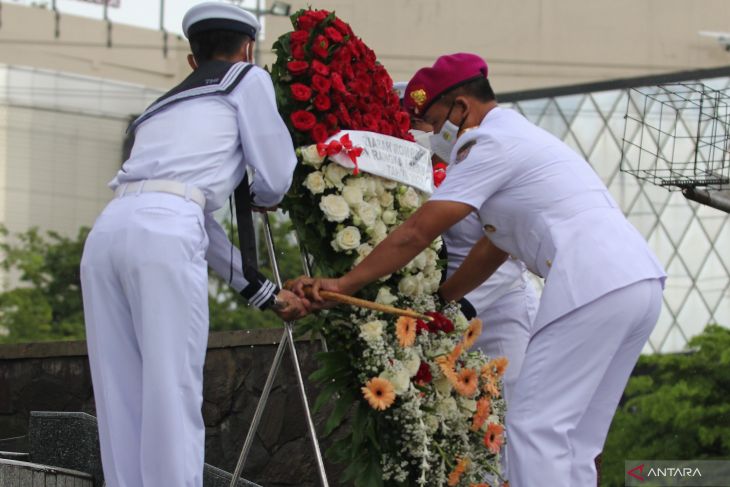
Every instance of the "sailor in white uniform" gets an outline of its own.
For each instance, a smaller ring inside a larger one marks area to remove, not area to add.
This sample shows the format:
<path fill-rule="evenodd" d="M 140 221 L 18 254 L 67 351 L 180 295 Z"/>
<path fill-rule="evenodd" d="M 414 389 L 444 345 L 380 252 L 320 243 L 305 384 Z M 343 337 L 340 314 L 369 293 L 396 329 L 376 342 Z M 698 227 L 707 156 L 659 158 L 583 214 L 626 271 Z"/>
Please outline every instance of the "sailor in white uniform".
<path fill-rule="evenodd" d="M 135 140 L 131 155 L 110 184 L 116 196 L 100 214 L 87 240 L 81 264 L 81 272 L 88 347 L 94 389 L 105 480 L 108 487 L 200 487 L 202 483 L 205 431 L 202 415 L 202 376 L 208 333 L 208 264 L 255 307 L 275 309 L 284 319 L 296 319 L 305 312 L 306 303 L 287 291 L 281 291 L 256 270 L 255 255 L 241 255 L 212 216 L 236 188 L 237 206 L 276 207 L 290 186 L 296 158 L 288 130 L 278 114 L 271 77 L 252 63 L 252 44 L 260 25 L 252 15 L 233 5 L 212 2 L 196 5 L 185 16 L 182 27 L 191 44 L 190 64 L 194 71 L 186 80 L 158 100 L 133 125 Z M 255 171 L 249 188 L 244 176 L 248 167 Z M 238 202 L 240 194 L 253 199 Z"/>
<path fill-rule="evenodd" d="M 439 289 L 445 299 L 459 299 L 486 279 L 511 255 L 521 260 L 532 271 L 546 280 L 522 368 L 507 411 L 509 475 L 511 487 L 560 486 L 582 487 L 596 485 L 595 458 L 602 448 L 613 415 L 629 375 L 659 316 L 665 273 L 643 238 L 625 218 L 599 177 L 582 158 L 558 139 L 534 125 L 514 111 L 498 107 L 487 78 L 487 65 L 474 54 L 456 54 L 440 57 L 432 67 L 420 69 L 406 88 L 405 102 L 410 111 L 434 127 L 434 133 L 453 145 L 446 179 L 423 206 L 373 250 L 362 263 L 340 279 L 298 278 L 291 287 L 303 296 L 303 285 L 312 284 L 314 299 L 322 304 L 318 289 L 352 293 L 371 282 L 402 267 L 451 226 L 477 209 L 486 234 L 475 246 L 458 270 Z"/>

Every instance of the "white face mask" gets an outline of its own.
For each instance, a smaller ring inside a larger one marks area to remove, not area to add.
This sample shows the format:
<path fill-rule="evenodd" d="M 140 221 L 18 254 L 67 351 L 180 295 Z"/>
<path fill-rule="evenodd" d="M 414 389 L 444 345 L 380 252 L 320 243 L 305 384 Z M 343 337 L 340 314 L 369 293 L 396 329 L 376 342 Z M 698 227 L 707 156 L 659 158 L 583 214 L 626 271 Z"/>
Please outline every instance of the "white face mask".
<path fill-rule="evenodd" d="M 435 154 L 446 163 L 450 163 L 451 153 L 456 144 L 459 128 L 457 126 L 447 119 L 439 132 L 430 134 L 429 139 L 431 150 Z"/>
<path fill-rule="evenodd" d="M 420 130 L 412 129 L 408 132 L 414 137 L 416 143 L 430 151 L 431 151 L 430 137 L 432 134 L 432 132 L 427 132 Z"/>

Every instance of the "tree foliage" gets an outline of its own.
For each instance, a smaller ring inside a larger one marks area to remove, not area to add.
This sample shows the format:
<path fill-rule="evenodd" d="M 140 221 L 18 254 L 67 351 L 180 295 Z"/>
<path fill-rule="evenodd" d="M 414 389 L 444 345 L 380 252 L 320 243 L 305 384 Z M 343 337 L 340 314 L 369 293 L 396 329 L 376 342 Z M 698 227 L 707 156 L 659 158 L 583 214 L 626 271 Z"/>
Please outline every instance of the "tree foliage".
<path fill-rule="evenodd" d="M 690 352 L 678 354 L 642 356 L 626 389 L 623 400 L 615 416 L 603 453 L 602 478 L 604 486 L 624 486 L 624 460 L 679 460 L 730 459 L 730 330 L 717 325 L 710 325 L 699 335 L 690 340 Z"/>
<path fill-rule="evenodd" d="M 12 236 L 5 227 L 0 226 L 0 253 L 2 257 L 1 266 L 6 282 L 13 282 L 10 288 L 0 293 L 0 343 L 84 339 L 84 326 L 79 267 L 84 243 L 90 229 L 82 227 L 74 237 L 67 237 L 51 231 L 45 233 L 34 228 Z M 247 306 L 244 299 L 231 289 L 224 280 L 210 272 L 210 330 L 231 330 L 281 326 L 281 321 L 271 312 L 262 312 Z M 289 220 L 273 219 L 272 229 L 282 277 L 289 278 L 302 274 L 297 246 L 291 237 Z M 259 253 L 262 270 L 271 277 L 270 264 L 264 243 L 261 237 Z"/>

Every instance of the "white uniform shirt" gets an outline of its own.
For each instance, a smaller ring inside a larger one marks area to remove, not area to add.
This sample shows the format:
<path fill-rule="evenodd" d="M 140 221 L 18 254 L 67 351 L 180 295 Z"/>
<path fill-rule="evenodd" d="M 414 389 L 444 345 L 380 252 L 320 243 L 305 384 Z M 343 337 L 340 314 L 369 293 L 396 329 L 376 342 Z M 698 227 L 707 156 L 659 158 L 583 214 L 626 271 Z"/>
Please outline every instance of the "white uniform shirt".
<path fill-rule="evenodd" d="M 512 110 L 496 107 L 489 112 L 478 128 L 468 131 L 460 137 L 452 153 L 446 179 L 430 199 L 462 202 L 478 210 L 486 234 L 496 246 L 524 262 L 528 269 L 546 279 L 534 331 L 571 311 L 612 291 L 644 279 L 665 278 L 664 270 L 640 234 L 626 219 L 604 185 L 588 163 L 561 141 Z"/>
<path fill-rule="evenodd" d="M 478 316 L 482 315 L 486 309 L 509 291 L 525 284 L 526 279 L 524 264 L 515 259 L 509 258 L 493 275 L 478 287 L 465 296 L 475 309 Z M 485 236 L 477 213 L 473 212 L 452 227 L 442 236 L 448 253 L 447 276 L 451 276 L 459 267 L 476 243 Z"/>
<path fill-rule="evenodd" d="M 205 224 L 210 243 L 206 257 L 211 267 L 227 281 L 231 276 L 231 286 L 239 292 L 247 286 L 249 281 L 243 276 L 240 252 L 233 250 L 225 232 L 213 217 L 212 212 L 220 208 L 242 180 L 248 166 L 255 171 L 250 185 L 255 205 L 265 207 L 277 206 L 289 188 L 297 161 L 289 131 L 278 113 L 272 81 L 268 73 L 262 69 L 254 66 L 230 93 L 199 97 L 174 103 L 144 121 L 138 126 L 131 155 L 109 185 L 113 189 L 122 184 L 149 179 L 172 180 L 192 185 L 203 191 L 206 197 Z"/>

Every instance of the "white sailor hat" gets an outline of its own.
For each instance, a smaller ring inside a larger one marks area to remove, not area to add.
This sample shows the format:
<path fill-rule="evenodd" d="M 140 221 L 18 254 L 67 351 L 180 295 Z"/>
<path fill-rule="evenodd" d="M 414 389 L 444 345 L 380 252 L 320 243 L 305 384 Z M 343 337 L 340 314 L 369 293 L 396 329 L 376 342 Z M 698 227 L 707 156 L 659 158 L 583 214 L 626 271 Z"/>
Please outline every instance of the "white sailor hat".
<path fill-rule="evenodd" d="M 256 34 L 260 29 L 260 25 L 256 17 L 249 12 L 241 8 L 227 3 L 217 2 L 205 2 L 194 6 L 185 14 L 182 24 L 184 35 L 189 38 L 192 35 L 202 32 L 212 30 L 226 30 L 240 32 L 247 35 L 253 39 L 256 39 Z"/>

